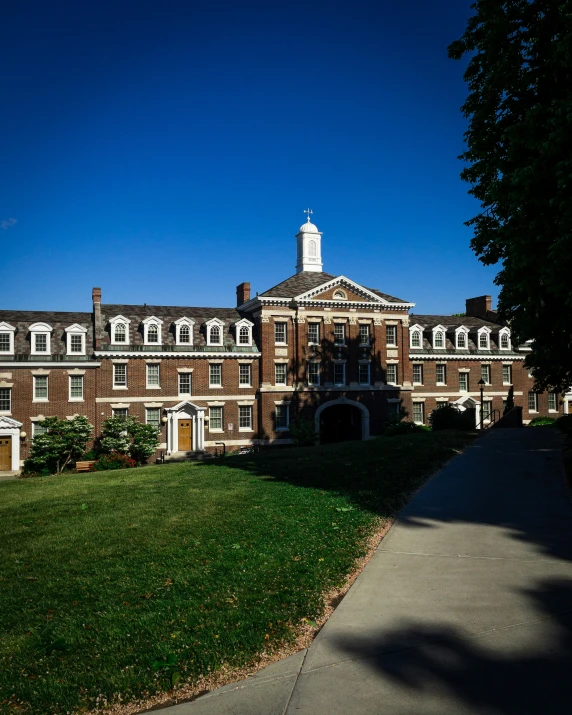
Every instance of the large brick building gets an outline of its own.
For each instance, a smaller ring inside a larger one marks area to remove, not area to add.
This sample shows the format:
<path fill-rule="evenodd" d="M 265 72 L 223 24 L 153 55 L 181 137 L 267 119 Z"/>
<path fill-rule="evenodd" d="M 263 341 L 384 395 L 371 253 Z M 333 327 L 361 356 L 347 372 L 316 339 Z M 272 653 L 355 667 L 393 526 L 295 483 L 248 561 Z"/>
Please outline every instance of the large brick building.
<path fill-rule="evenodd" d="M 529 347 L 512 345 L 509 328 L 499 322 L 487 296 L 467 300 L 464 317 L 419 315 L 410 312 L 414 304 L 322 270 L 321 233 L 308 219 L 297 235 L 297 274 L 251 298 L 249 282 L 237 287 L 237 308 L 212 308 L 103 304 L 101 290 L 94 287 L 92 313 L 0 310 L 0 470 L 18 470 L 46 416 L 86 415 L 98 435 L 104 420 L 112 415 L 130 415 L 157 426 L 161 436 L 159 451 L 170 457 L 183 453 L 213 449 L 218 441 L 230 448 L 254 444 L 289 444 L 289 424 L 298 414 L 314 419 L 323 442 L 350 437 L 364 439 L 380 433 L 384 424 L 395 415 L 425 423 L 437 404 L 448 401 L 472 410 L 488 424 L 495 410 L 500 412 L 512 384 L 516 403 L 523 406 L 525 421 L 537 415 L 567 412 L 571 395 L 537 394 L 523 362 Z M 484 380 L 484 399 L 481 405 L 479 380 Z"/>

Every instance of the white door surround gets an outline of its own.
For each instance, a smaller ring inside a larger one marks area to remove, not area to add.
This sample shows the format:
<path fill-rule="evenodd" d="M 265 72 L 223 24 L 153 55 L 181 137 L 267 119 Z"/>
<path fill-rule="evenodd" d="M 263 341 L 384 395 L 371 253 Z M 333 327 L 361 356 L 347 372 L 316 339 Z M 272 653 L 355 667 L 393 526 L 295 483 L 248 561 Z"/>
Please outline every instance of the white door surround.
<path fill-rule="evenodd" d="M 183 401 L 173 407 L 166 409 L 167 417 L 167 456 L 179 451 L 178 440 L 178 420 L 192 420 L 192 443 L 191 447 L 192 451 L 204 451 L 204 429 L 206 408 L 197 406 L 191 402 L 187 401 Z"/>
<path fill-rule="evenodd" d="M 9 417 L 0 415 L 0 436 L 11 436 L 11 471 L 20 471 L 20 434 L 22 423 Z"/>
<path fill-rule="evenodd" d="M 361 427 L 362 441 L 369 439 L 370 433 L 370 418 L 368 409 L 364 405 L 359 402 L 342 397 L 321 404 L 317 409 L 315 415 L 315 423 L 316 433 L 319 434 L 320 430 L 320 416 L 323 410 L 335 405 L 347 405 L 357 407 L 361 412 Z"/>
<path fill-rule="evenodd" d="M 475 413 L 476 429 L 481 429 L 481 422 L 480 418 L 481 412 L 481 403 L 472 397 L 470 396 L 464 396 L 454 401 L 450 404 L 453 404 L 459 409 L 463 412 L 467 409 L 475 409 Z"/>

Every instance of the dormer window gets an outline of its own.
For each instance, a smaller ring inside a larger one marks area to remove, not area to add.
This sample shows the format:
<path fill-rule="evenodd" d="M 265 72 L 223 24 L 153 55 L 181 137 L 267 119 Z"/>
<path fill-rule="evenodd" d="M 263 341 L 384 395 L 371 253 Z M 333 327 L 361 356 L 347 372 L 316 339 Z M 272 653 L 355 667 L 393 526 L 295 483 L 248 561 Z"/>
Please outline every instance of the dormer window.
<path fill-rule="evenodd" d="M 110 327 L 111 345 L 126 345 L 129 341 L 129 325 L 131 321 L 125 317 L 120 315 L 110 319 L 109 323 Z"/>
<path fill-rule="evenodd" d="M 478 345 L 479 349 L 484 350 L 490 350 L 490 329 L 486 327 L 479 329 L 478 334 Z"/>
<path fill-rule="evenodd" d="M 242 319 L 235 324 L 236 336 L 236 341 L 238 345 L 247 346 L 252 346 L 252 331 L 253 323 L 252 323 L 246 319 Z"/>
<path fill-rule="evenodd" d="M 75 324 L 65 329 L 67 340 L 67 351 L 68 355 L 86 355 L 86 337 L 87 329 L 79 324 Z"/>
<path fill-rule="evenodd" d="M 212 346 L 221 346 L 223 343 L 223 330 L 224 324 L 221 320 L 214 318 L 206 322 L 207 345 Z"/>
<path fill-rule="evenodd" d="M 447 346 L 445 345 L 446 337 L 446 331 L 444 327 L 440 325 L 432 328 L 433 336 L 433 349 L 443 349 Z"/>
<path fill-rule="evenodd" d="M 504 328 L 499 331 L 499 348 L 503 350 L 511 350 L 510 331 L 508 328 Z"/>
<path fill-rule="evenodd" d="M 126 325 L 123 323 L 118 323 L 115 327 L 114 336 L 115 342 L 120 343 L 127 343 L 126 334 L 127 334 Z"/>
<path fill-rule="evenodd" d="M 456 342 L 456 348 L 464 350 L 468 349 L 468 330 L 465 326 L 461 326 L 455 330 Z"/>
<path fill-rule="evenodd" d="M 410 328 L 410 348 L 423 348 L 423 329 L 420 325 L 415 325 Z"/>
<path fill-rule="evenodd" d="M 184 317 L 175 321 L 175 336 L 177 345 L 192 345 L 194 341 L 193 331 L 194 327 L 194 320 Z"/>
<path fill-rule="evenodd" d="M 31 335 L 31 354 L 46 355 L 51 354 L 51 339 L 52 327 L 45 323 L 35 323 L 29 327 Z"/>
<path fill-rule="evenodd" d="M 144 344 L 147 345 L 160 345 L 162 342 L 161 330 L 162 320 L 154 316 L 152 316 L 142 321 L 143 326 Z"/>
<path fill-rule="evenodd" d="M 9 355 L 14 354 L 14 336 L 16 328 L 5 322 L 0 322 L 0 355 Z"/>

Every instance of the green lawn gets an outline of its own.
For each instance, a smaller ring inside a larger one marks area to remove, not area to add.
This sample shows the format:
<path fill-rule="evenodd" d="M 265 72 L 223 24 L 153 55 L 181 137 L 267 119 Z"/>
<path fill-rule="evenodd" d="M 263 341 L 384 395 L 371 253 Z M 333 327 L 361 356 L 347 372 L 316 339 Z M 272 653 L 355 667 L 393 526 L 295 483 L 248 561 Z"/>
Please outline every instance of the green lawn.
<path fill-rule="evenodd" d="M 364 549 L 368 538 L 436 468 L 471 440 L 472 436 L 443 431 L 314 448 L 282 450 L 204 463 L 185 463 L 128 470 L 0 483 L 0 711 L 59 714 L 94 707 L 98 696 L 130 700 L 171 688 L 178 680 L 191 683 L 224 663 L 237 668 L 253 662 L 262 650 L 275 648 L 293 638 L 295 627 L 303 618 L 314 619 L 323 611 L 322 593 L 341 584 Z"/>

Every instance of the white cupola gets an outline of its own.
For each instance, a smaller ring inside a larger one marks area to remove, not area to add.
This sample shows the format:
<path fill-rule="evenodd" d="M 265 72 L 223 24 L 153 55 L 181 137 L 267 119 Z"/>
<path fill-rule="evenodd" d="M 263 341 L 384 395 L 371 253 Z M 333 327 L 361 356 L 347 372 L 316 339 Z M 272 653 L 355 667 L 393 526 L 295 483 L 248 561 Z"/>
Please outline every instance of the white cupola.
<path fill-rule="evenodd" d="M 322 272 L 323 268 L 321 253 L 321 238 L 322 234 L 310 220 L 311 209 L 304 210 L 308 215 L 307 222 L 301 226 L 299 231 L 296 236 L 297 242 L 297 255 L 296 274 L 305 271 Z"/>

